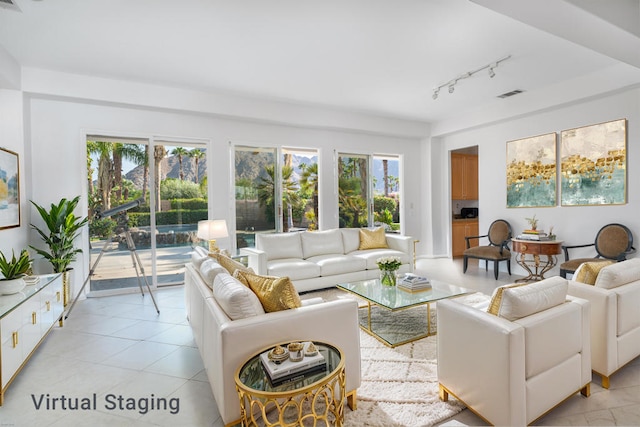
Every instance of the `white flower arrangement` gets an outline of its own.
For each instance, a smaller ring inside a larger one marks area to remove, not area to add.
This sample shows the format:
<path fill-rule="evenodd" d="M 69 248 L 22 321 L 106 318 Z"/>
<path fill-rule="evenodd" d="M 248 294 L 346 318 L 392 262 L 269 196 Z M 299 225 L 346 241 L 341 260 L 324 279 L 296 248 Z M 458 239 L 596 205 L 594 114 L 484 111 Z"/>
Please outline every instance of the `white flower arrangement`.
<path fill-rule="evenodd" d="M 402 263 L 399 257 L 393 256 L 389 256 L 387 257 L 381 257 L 376 260 L 376 262 L 380 270 L 386 270 L 393 271 L 399 269 Z"/>

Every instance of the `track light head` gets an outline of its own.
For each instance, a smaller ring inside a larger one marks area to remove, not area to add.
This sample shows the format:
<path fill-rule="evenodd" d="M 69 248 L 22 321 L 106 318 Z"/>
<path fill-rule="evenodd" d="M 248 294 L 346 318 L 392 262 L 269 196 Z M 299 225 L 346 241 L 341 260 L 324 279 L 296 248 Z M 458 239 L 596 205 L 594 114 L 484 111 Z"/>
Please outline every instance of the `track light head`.
<path fill-rule="evenodd" d="M 438 98 L 439 93 L 439 89 L 435 90 L 434 90 L 432 97 L 434 101 L 435 100 Z"/>
<path fill-rule="evenodd" d="M 448 85 L 448 91 L 449 93 L 453 93 L 455 89 L 455 83 Z"/>
<path fill-rule="evenodd" d="M 495 72 L 493 67 L 491 67 L 490 69 L 489 67 L 488 74 L 489 72 L 489 77 L 491 78 L 495 77 Z"/>

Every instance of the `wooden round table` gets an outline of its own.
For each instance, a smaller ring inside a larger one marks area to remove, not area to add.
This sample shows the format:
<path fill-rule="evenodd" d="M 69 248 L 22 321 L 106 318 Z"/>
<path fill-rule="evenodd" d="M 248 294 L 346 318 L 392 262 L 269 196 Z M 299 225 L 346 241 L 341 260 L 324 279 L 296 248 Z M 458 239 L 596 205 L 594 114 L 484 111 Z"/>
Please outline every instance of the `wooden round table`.
<path fill-rule="evenodd" d="M 543 240 L 543 241 L 519 239 L 512 238 L 513 250 L 516 254 L 516 262 L 528 272 L 528 276 L 524 278 L 515 280 L 516 282 L 527 281 L 538 281 L 544 279 L 544 274 L 553 268 L 557 263 L 557 255 L 561 253 L 563 241 L 557 240 Z M 541 256 L 546 256 L 546 261 L 540 258 Z"/>

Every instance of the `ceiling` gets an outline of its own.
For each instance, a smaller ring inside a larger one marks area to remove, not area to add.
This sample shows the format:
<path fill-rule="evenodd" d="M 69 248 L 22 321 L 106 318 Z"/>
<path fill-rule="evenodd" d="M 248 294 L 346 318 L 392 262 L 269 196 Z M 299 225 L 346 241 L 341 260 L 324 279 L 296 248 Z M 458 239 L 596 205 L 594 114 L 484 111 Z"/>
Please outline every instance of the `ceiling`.
<path fill-rule="evenodd" d="M 238 95 L 428 122 L 448 119 L 462 112 L 471 112 L 499 102 L 496 96 L 520 88 L 524 95 L 563 86 L 563 82 L 593 74 L 605 79 L 614 65 L 640 71 L 640 57 L 629 56 L 625 37 L 638 43 L 640 31 L 634 31 L 640 18 L 639 0 L 608 0 L 606 17 L 597 11 L 597 0 L 548 0 L 543 8 L 528 0 L 322 0 L 256 0 L 234 1 L 210 0 L 14 0 L 15 7 L 0 7 L 0 45 L 22 66 Z M 436 100 L 432 99 L 434 87 L 509 55 L 510 59 L 499 64 L 492 79 L 486 70 L 459 81 L 451 95 L 445 86 Z M 616 38 L 623 37 L 622 50 Z"/>

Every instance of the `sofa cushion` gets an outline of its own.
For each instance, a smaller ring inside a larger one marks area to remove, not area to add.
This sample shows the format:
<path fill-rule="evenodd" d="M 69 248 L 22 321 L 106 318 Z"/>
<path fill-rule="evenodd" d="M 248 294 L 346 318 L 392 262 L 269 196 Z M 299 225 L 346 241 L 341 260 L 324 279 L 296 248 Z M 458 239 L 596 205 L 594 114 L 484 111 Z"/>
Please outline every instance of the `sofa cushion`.
<path fill-rule="evenodd" d="M 281 259 L 286 258 L 303 258 L 303 253 L 301 244 L 300 233 L 295 232 L 293 233 L 264 234 L 260 233 L 256 234 L 256 249 L 266 252 L 267 260 Z"/>
<path fill-rule="evenodd" d="M 373 230 L 364 229 L 360 229 L 360 239 L 359 250 L 374 249 L 384 248 L 388 248 L 385 232 L 384 228 L 381 227 Z"/>
<path fill-rule="evenodd" d="M 366 270 L 366 261 L 365 259 L 347 255 L 320 255 L 307 259 L 320 267 L 320 276 L 329 276 L 354 272 Z"/>
<path fill-rule="evenodd" d="M 303 256 L 304 259 L 320 255 L 333 254 L 344 254 L 344 248 L 342 239 L 342 235 L 338 229 L 324 231 L 304 232 L 300 233 Z"/>
<path fill-rule="evenodd" d="M 235 277 L 250 288 L 257 295 L 266 313 L 301 307 L 301 301 L 299 296 L 289 277 L 278 277 L 258 275 L 237 270 L 235 274 Z"/>
<path fill-rule="evenodd" d="M 298 280 L 319 277 L 320 275 L 320 266 L 308 260 L 296 259 L 280 259 L 267 262 L 267 274 L 273 276 L 287 276 L 292 280 Z"/>
<path fill-rule="evenodd" d="M 208 250 L 198 246 L 196 246 L 192 252 L 191 255 L 191 260 L 192 264 L 197 268 L 195 269 L 199 269 L 203 261 L 204 262 L 208 257 Z"/>
<path fill-rule="evenodd" d="M 347 254 L 354 251 L 358 250 L 360 243 L 360 229 L 352 228 L 344 228 L 340 230 L 343 239 L 344 253 Z"/>
<path fill-rule="evenodd" d="M 572 280 L 583 283 L 591 285 L 595 285 L 596 280 L 599 273 L 603 268 L 614 263 L 616 261 L 608 260 L 603 260 L 599 261 L 595 261 L 585 262 L 581 264 L 576 270 L 573 275 Z"/>
<path fill-rule="evenodd" d="M 412 262 L 408 254 L 403 252 L 391 249 L 372 249 L 370 250 L 360 250 L 350 253 L 349 255 L 363 259 L 366 261 L 366 268 L 369 270 L 378 269 L 377 259 L 381 257 L 390 257 L 392 256 L 399 257 L 403 265 L 404 264 L 408 264 Z"/>
<path fill-rule="evenodd" d="M 507 285 L 497 288 L 494 292 L 494 296 L 501 292 L 500 304 L 497 310 L 497 315 L 511 321 L 519 319 L 561 304 L 565 302 L 568 289 L 568 280 L 557 276 L 522 286 Z M 491 309 L 493 304 L 490 304 L 490 313 Z"/>
<path fill-rule="evenodd" d="M 214 260 L 213 258 L 207 257 L 201 264 L 199 271 L 205 283 L 211 288 L 217 275 L 221 273 L 228 273 L 227 270 Z"/>
<path fill-rule="evenodd" d="M 216 301 L 231 320 L 235 320 L 250 317 L 266 313 L 265 312 L 260 301 L 256 295 L 252 290 L 230 275 L 225 272 L 216 276 L 213 287 L 213 294 Z"/>
<path fill-rule="evenodd" d="M 213 258 L 223 267 L 226 269 L 229 274 L 233 275 L 236 270 L 246 271 L 254 273 L 252 269 L 222 253 L 215 253 L 210 255 Z"/>
<path fill-rule="evenodd" d="M 594 286 L 606 289 L 611 289 L 640 279 L 640 258 L 636 258 L 625 261 L 619 262 L 604 268 L 599 273 Z"/>

